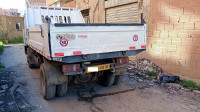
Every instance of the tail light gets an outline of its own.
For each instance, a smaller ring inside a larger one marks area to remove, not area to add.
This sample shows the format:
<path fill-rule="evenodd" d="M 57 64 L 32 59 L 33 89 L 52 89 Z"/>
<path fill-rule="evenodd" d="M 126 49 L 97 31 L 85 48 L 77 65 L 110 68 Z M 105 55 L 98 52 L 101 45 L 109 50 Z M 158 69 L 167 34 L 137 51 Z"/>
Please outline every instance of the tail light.
<path fill-rule="evenodd" d="M 62 67 L 62 71 L 65 72 L 79 72 L 80 70 L 80 64 L 72 64 L 68 65 L 63 65 Z"/>
<path fill-rule="evenodd" d="M 124 64 L 128 63 L 129 61 L 129 57 L 124 57 L 122 58 L 117 58 L 117 65 Z"/>

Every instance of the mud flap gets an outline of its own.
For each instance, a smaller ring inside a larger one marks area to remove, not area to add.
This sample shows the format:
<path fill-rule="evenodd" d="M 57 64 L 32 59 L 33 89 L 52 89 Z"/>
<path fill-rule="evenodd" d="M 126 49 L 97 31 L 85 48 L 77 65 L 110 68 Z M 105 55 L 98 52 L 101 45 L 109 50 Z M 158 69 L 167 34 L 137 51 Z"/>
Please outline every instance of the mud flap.
<path fill-rule="evenodd" d="M 44 65 L 46 71 L 47 79 L 47 85 L 53 85 L 51 84 L 55 85 L 62 84 L 66 82 L 68 82 L 68 76 L 65 76 L 62 71 L 62 63 L 57 62 L 49 61 L 48 60 L 44 58 L 44 63 L 45 67 Z"/>

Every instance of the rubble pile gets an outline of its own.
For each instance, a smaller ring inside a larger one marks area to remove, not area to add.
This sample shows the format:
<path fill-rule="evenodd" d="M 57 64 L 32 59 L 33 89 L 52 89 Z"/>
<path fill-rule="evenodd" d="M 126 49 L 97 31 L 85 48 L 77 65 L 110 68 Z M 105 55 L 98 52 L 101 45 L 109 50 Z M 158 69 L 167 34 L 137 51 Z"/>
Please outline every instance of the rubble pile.
<path fill-rule="evenodd" d="M 130 74 L 131 75 L 147 75 L 148 70 L 149 71 L 153 71 L 158 73 L 158 76 L 163 76 L 161 75 L 165 74 L 162 69 L 152 62 L 150 60 L 146 59 L 141 59 L 137 61 L 130 61 L 128 66 L 128 70 L 127 70 Z"/>

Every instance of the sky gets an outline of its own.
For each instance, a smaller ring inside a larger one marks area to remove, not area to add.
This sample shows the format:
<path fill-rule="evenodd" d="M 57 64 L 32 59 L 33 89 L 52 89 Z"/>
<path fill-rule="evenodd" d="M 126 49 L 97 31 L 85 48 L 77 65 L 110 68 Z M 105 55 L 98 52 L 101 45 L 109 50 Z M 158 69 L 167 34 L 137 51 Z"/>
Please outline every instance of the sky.
<path fill-rule="evenodd" d="M 0 8 L 6 9 L 15 8 L 21 10 L 19 11 L 24 11 L 25 7 L 25 0 L 0 0 Z"/>

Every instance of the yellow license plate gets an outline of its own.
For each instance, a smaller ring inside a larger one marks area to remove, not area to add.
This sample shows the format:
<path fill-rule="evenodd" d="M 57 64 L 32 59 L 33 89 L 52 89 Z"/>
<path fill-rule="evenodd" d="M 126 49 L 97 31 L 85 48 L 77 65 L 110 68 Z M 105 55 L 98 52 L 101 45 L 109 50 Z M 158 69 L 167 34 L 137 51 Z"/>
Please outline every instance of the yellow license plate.
<path fill-rule="evenodd" d="M 110 68 L 110 64 L 106 64 L 102 65 L 95 66 L 89 67 L 87 67 L 87 73 L 96 72 L 100 71 L 109 70 Z"/>

